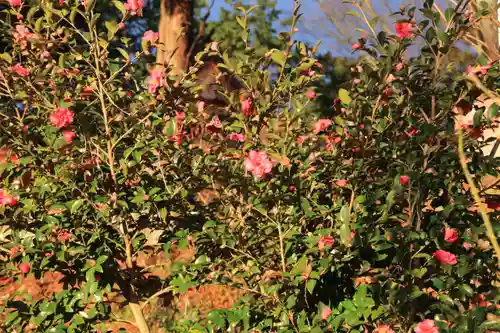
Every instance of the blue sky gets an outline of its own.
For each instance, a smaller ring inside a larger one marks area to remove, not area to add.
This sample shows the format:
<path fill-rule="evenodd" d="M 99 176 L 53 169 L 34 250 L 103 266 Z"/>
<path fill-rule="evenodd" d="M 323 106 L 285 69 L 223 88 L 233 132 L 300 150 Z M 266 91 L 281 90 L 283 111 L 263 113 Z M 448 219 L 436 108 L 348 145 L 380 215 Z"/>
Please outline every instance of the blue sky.
<path fill-rule="evenodd" d="M 346 49 L 340 49 L 336 47 L 336 40 L 329 37 L 329 30 L 334 28 L 332 26 L 328 26 L 328 18 L 321 10 L 317 0 L 303 0 L 301 11 L 304 13 L 300 31 L 297 36 L 298 40 L 314 43 L 318 40 L 322 39 L 322 46 L 320 47 L 320 51 L 331 51 L 335 54 L 340 55 L 348 55 L 350 52 Z M 401 3 L 408 3 L 408 1 L 402 0 L 374 0 L 376 10 L 381 10 L 382 6 L 376 4 L 388 2 L 389 6 L 394 9 L 398 8 Z M 290 14 L 293 9 L 294 0 L 278 0 L 278 9 L 282 10 L 285 13 Z M 218 10 L 222 7 L 227 7 L 225 0 L 216 0 L 212 12 L 212 18 L 218 17 Z M 256 0 L 243 0 L 243 2 L 249 4 L 256 3 Z M 317 28 L 316 24 L 321 24 L 321 28 Z"/>
<path fill-rule="evenodd" d="M 346 27 L 347 33 L 352 37 L 349 42 L 341 42 L 334 35 L 336 31 L 334 25 L 330 24 L 327 16 L 321 9 L 319 5 L 319 0 L 302 0 L 301 12 L 304 13 L 299 26 L 300 30 L 297 35 L 297 39 L 314 44 L 318 39 L 322 41 L 320 52 L 329 51 L 338 56 L 347 56 L 351 53 L 350 46 L 362 34 L 355 29 L 360 27 L 360 23 L 355 21 L 351 21 L 351 25 Z M 397 10 L 401 4 L 407 5 L 411 3 L 417 3 L 417 8 L 421 8 L 423 0 L 371 0 L 374 5 L 374 10 L 378 13 L 386 14 L 391 10 Z M 278 9 L 282 10 L 285 14 L 292 14 L 294 0 L 278 0 Z M 347 16 L 342 14 L 347 10 L 351 10 L 350 5 L 342 5 L 342 0 L 336 0 L 337 5 L 333 8 L 335 13 L 343 19 Z M 215 0 L 215 4 L 213 9 L 212 18 L 217 18 L 220 7 L 227 7 L 225 0 Z M 392 29 L 392 24 L 396 19 L 396 17 L 386 17 L 388 25 L 388 29 Z M 256 3 L 256 0 L 243 0 L 244 3 L 249 4 Z M 442 5 L 446 0 L 436 0 L 436 3 Z M 379 31 L 382 26 L 378 26 L 374 29 Z M 338 7 L 345 6 L 343 10 Z M 323 0 L 324 3 L 329 1 Z"/>

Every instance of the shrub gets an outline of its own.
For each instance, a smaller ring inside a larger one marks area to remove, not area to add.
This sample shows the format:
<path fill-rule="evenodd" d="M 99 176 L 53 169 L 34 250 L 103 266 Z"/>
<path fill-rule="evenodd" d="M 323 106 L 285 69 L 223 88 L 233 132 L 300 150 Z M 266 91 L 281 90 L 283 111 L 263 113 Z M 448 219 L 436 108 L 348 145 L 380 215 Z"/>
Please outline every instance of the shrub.
<path fill-rule="evenodd" d="M 369 54 L 353 69 L 353 89 L 341 90 L 327 117 L 318 119 L 312 104 L 317 95 L 310 86 L 321 77 L 321 66 L 303 44 L 293 41 L 298 7 L 290 31 L 280 36 L 291 42 L 286 50 L 273 49 L 261 57 L 249 44 L 244 54 L 231 58 L 212 43 L 199 55 L 187 74 L 176 84 L 165 68 L 157 67 L 145 78 L 135 74 L 134 61 L 127 52 L 133 41 L 116 37 L 118 22 L 105 22 L 107 32 L 94 29 L 100 18 L 90 3 L 83 13 L 89 27 L 87 32 L 71 28 L 72 7 L 57 8 L 45 3 L 31 10 L 46 13 L 34 22 L 28 16 L 6 32 L 10 47 L 1 55 L 2 137 L 2 188 L 1 201 L 3 254 L 0 290 L 3 329 L 10 332 L 135 330 L 133 325 L 171 331 L 350 332 L 408 332 L 460 332 L 483 331 L 498 325 L 497 263 L 458 161 L 454 110 L 472 105 L 477 90 L 464 73 L 444 72 L 439 63 L 473 21 L 458 8 L 446 10 L 446 27 L 441 24 L 439 15 L 426 0 L 421 22 L 413 23 L 415 7 L 396 13 L 409 20 L 396 24 L 397 35 L 377 34 L 357 48 Z M 205 55 L 222 57 L 224 68 L 235 73 L 248 89 L 228 93 L 228 106 L 215 108 L 197 99 L 196 73 Z M 498 176 L 499 159 L 482 153 L 481 130 L 498 124 L 495 105 L 477 110 L 465 140 L 470 171 L 476 176 Z M 487 88 L 496 90 L 498 67 L 480 60 L 479 81 Z M 425 41 L 418 56 L 405 61 L 404 53 L 417 37 Z M 156 40 L 149 33 L 135 59 L 149 52 Z M 118 10 L 126 17 L 124 5 L 115 1 Z M 246 12 L 239 18 L 245 30 Z"/>

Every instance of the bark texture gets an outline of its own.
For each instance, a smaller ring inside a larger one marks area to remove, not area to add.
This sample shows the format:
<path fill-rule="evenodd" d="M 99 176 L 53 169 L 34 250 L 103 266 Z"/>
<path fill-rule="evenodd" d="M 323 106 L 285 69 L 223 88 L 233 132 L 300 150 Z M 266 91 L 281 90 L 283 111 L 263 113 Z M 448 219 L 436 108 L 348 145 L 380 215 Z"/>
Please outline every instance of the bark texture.
<path fill-rule="evenodd" d="M 477 24 L 477 28 L 472 30 L 470 33 L 472 38 L 470 42 L 487 55 L 490 61 L 495 61 L 500 59 L 500 55 L 498 50 L 499 42 L 499 27 L 498 14 L 495 8 L 497 0 L 486 0 L 493 12 L 487 17 L 483 19 Z M 470 8 L 472 13 L 475 13 L 479 6 L 480 0 L 474 0 L 470 2 Z"/>
<path fill-rule="evenodd" d="M 189 58 L 188 53 L 191 45 L 191 22 L 193 14 L 193 4 L 194 0 L 161 0 L 161 12 L 159 26 L 160 44 L 157 55 L 157 63 L 161 65 L 171 65 L 174 74 L 179 74 L 187 70 L 189 63 Z"/>

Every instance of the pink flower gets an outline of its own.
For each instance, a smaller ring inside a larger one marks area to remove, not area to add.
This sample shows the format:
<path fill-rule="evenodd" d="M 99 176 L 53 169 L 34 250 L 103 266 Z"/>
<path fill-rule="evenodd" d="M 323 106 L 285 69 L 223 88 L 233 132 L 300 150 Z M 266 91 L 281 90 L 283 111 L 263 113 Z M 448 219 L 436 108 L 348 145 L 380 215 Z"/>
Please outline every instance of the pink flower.
<path fill-rule="evenodd" d="M 246 172 L 251 172 L 255 178 L 262 178 L 266 174 L 271 173 L 273 166 L 273 162 L 269 158 L 265 151 L 257 151 L 253 150 L 249 152 L 248 157 L 244 160 L 244 165 Z"/>
<path fill-rule="evenodd" d="M 72 238 L 72 234 L 68 232 L 63 230 L 64 231 L 60 231 L 57 236 L 57 240 L 62 243 Z"/>
<path fill-rule="evenodd" d="M 205 127 L 206 127 L 208 131 L 213 132 L 211 133 L 218 132 L 221 128 L 222 130 L 222 124 L 218 116 L 214 116 L 211 120 Z"/>
<path fill-rule="evenodd" d="M 307 138 L 307 136 L 298 136 L 297 139 L 297 143 L 298 145 L 302 145 L 305 141 Z"/>
<path fill-rule="evenodd" d="M 453 243 L 457 241 L 458 239 L 458 234 L 457 230 L 450 228 L 446 227 L 444 233 L 444 240 L 450 243 Z"/>
<path fill-rule="evenodd" d="M 377 326 L 377 328 L 371 333 L 395 333 L 395 331 L 389 326 L 384 324 L 384 325 Z"/>
<path fill-rule="evenodd" d="M 254 114 L 253 102 L 251 98 L 242 98 L 241 103 L 241 107 L 243 114 L 247 117 L 253 114 Z"/>
<path fill-rule="evenodd" d="M 463 245 L 464 249 L 467 250 L 471 249 L 473 246 L 474 245 L 468 242 L 464 242 Z"/>
<path fill-rule="evenodd" d="M 24 77 L 28 76 L 30 71 L 26 68 L 24 67 L 20 64 L 17 64 L 13 66 L 10 68 L 20 76 Z"/>
<path fill-rule="evenodd" d="M 335 183 L 337 186 L 342 187 L 346 186 L 348 184 L 348 180 L 343 179 L 341 180 L 337 180 Z"/>
<path fill-rule="evenodd" d="M 438 250 L 432 255 L 442 264 L 449 264 L 453 265 L 457 263 L 457 260 L 455 255 L 449 252 L 442 250 Z"/>
<path fill-rule="evenodd" d="M 408 176 L 404 175 L 400 177 L 400 183 L 403 185 L 407 185 L 409 183 L 410 179 Z"/>
<path fill-rule="evenodd" d="M 9 0 L 9 4 L 14 7 L 19 7 L 23 5 L 23 2 L 20 0 Z"/>
<path fill-rule="evenodd" d="M 320 132 L 324 131 L 333 123 L 332 120 L 328 119 L 320 119 L 314 123 L 313 126 L 313 133 L 316 134 L 320 133 Z"/>
<path fill-rule="evenodd" d="M 59 5 L 62 6 L 63 5 L 65 0 L 59 0 Z"/>
<path fill-rule="evenodd" d="M 204 101 L 199 101 L 197 104 L 198 112 L 201 113 L 204 111 L 205 103 Z"/>
<path fill-rule="evenodd" d="M 316 92 L 313 90 L 308 90 L 310 91 L 306 92 L 306 97 L 311 100 L 316 98 Z"/>
<path fill-rule="evenodd" d="M 405 133 L 410 137 L 411 137 L 415 135 L 420 133 L 420 130 L 413 128 L 412 128 Z"/>
<path fill-rule="evenodd" d="M 321 251 L 322 250 L 327 246 L 332 247 L 334 246 L 334 240 L 332 236 L 323 236 L 319 239 L 318 243 L 318 247 Z"/>
<path fill-rule="evenodd" d="M 404 64 L 401 62 L 395 65 L 395 69 L 396 71 L 400 71 L 404 68 Z"/>
<path fill-rule="evenodd" d="M 124 29 L 125 27 L 125 23 L 121 22 L 118 24 L 119 29 Z"/>
<path fill-rule="evenodd" d="M 160 67 L 156 67 L 156 68 L 152 70 L 151 74 L 148 78 L 148 92 L 151 94 L 155 93 L 159 87 L 163 86 L 165 82 L 164 77 L 163 69 Z"/>
<path fill-rule="evenodd" d="M 362 47 L 360 43 L 356 43 L 352 45 L 352 49 L 355 50 L 357 50 L 361 48 Z"/>
<path fill-rule="evenodd" d="M 415 333 L 439 333 L 439 329 L 438 328 L 435 324 L 433 320 L 427 319 L 423 321 L 419 323 L 418 323 L 414 330 Z"/>
<path fill-rule="evenodd" d="M 68 143 L 71 143 L 76 135 L 76 134 L 73 130 L 69 129 L 67 129 L 63 131 L 63 136 L 64 140 Z"/>
<path fill-rule="evenodd" d="M 185 112 L 176 112 L 176 117 L 175 115 L 176 122 L 181 123 L 185 120 L 186 116 Z"/>
<path fill-rule="evenodd" d="M 158 32 L 154 32 L 151 30 L 149 30 L 145 32 L 142 39 L 144 41 L 149 41 L 153 43 L 157 41 L 159 38 L 159 34 Z"/>
<path fill-rule="evenodd" d="M 50 123 L 56 127 L 61 128 L 71 125 L 74 119 L 74 113 L 67 108 L 58 107 L 55 112 L 53 112 L 50 116 Z"/>
<path fill-rule="evenodd" d="M 242 142 L 246 141 L 245 140 L 245 138 L 243 134 L 241 133 L 232 133 L 229 135 L 229 139 L 233 141 Z"/>
<path fill-rule="evenodd" d="M 322 311 L 321 314 L 321 319 L 324 320 L 328 320 L 328 319 L 330 316 L 332 312 L 332 310 L 328 307 L 325 306 Z"/>
<path fill-rule="evenodd" d="M 359 79 L 354 79 L 353 82 L 356 86 L 357 85 L 361 83 L 361 80 Z"/>
<path fill-rule="evenodd" d="M 397 35 L 401 38 L 411 38 L 414 36 L 413 31 L 413 24 L 410 22 L 397 22 L 395 26 L 396 31 Z"/>
<path fill-rule="evenodd" d="M 300 74 L 304 76 L 308 76 L 310 77 L 314 75 L 315 73 L 315 71 L 310 68 L 309 69 L 301 71 Z"/>
<path fill-rule="evenodd" d="M 0 190 L 0 205 L 3 206 L 8 205 L 12 207 L 16 205 L 17 203 L 17 199 L 8 193 L 8 191 L 4 189 Z"/>
<path fill-rule="evenodd" d="M 384 90 L 384 94 L 387 96 L 393 95 L 392 94 L 392 90 L 389 88 L 388 88 Z"/>
<path fill-rule="evenodd" d="M 132 14 L 130 15 L 136 15 L 136 14 L 140 16 L 142 15 L 142 9 L 144 6 L 144 1 L 142 0 L 127 0 L 127 3 L 125 4 L 124 5 L 127 10 Z"/>

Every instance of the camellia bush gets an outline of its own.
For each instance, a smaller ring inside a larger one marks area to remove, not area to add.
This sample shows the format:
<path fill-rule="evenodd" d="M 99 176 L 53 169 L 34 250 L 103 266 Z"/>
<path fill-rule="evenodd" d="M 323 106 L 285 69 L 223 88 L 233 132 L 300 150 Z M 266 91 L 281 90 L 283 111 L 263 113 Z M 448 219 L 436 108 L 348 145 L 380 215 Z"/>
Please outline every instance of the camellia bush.
<path fill-rule="evenodd" d="M 214 42 L 196 57 L 195 63 L 181 78 L 170 75 L 170 68 L 153 66 L 147 78 L 135 72 L 134 62 L 153 51 L 159 37 L 149 30 L 141 40 L 142 51 L 131 56 L 134 40 L 115 37 L 128 18 L 140 14 L 141 1 L 113 2 L 123 20 L 103 22 L 90 0 L 80 5 L 75 1 L 41 1 L 24 17 L 18 13 L 23 3 L 12 0 L 9 15 L 18 19 L 0 33 L 5 44 L 0 57 L 1 142 L 0 161 L 0 328 L 5 332 L 402 332 L 494 332 L 500 329 L 498 257 L 479 212 L 460 164 L 457 129 L 464 131 L 465 161 L 494 222 L 499 214 L 494 199 L 495 181 L 485 186 L 484 179 L 498 177 L 500 162 L 495 149 L 486 155 L 482 148 L 492 142 L 483 138 L 483 131 L 498 126 L 497 105 L 473 107 L 480 92 L 496 96 L 499 67 L 479 56 L 477 65 L 461 72 L 447 72 L 447 51 L 488 12 L 465 13 L 464 2 L 441 13 L 426 0 L 423 8 L 402 8 L 396 13 L 395 34 L 375 33 L 362 37 L 352 49 L 365 55 L 352 70 L 352 89 L 340 89 L 329 110 L 315 110 L 314 82 L 322 78 L 322 65 L 315 60 L 314 51 L 294 40 L 299 7 L 295 9 L 290 31 L 279 35 L 289 46 L 259 55 L 249 43 L 246 23 L 251 12 L 243 12 L 238 20 L 246 53 L 230 56 Z M 196 75 L 207 55 L 221 58 L 220 70 L 236 76 L 246 88 L 224 93 L 229 103 L 219 107 L 199 99 L 200 88 Z M 418 56 L 408 59 L 406 52 L 411 45 L 420 45 Z M 88 28 L 78 30 L 74 24 L 76 16 L 84 18 Z M 471 122 L 461 121 L 468 112 L 474 112 Z"/>

